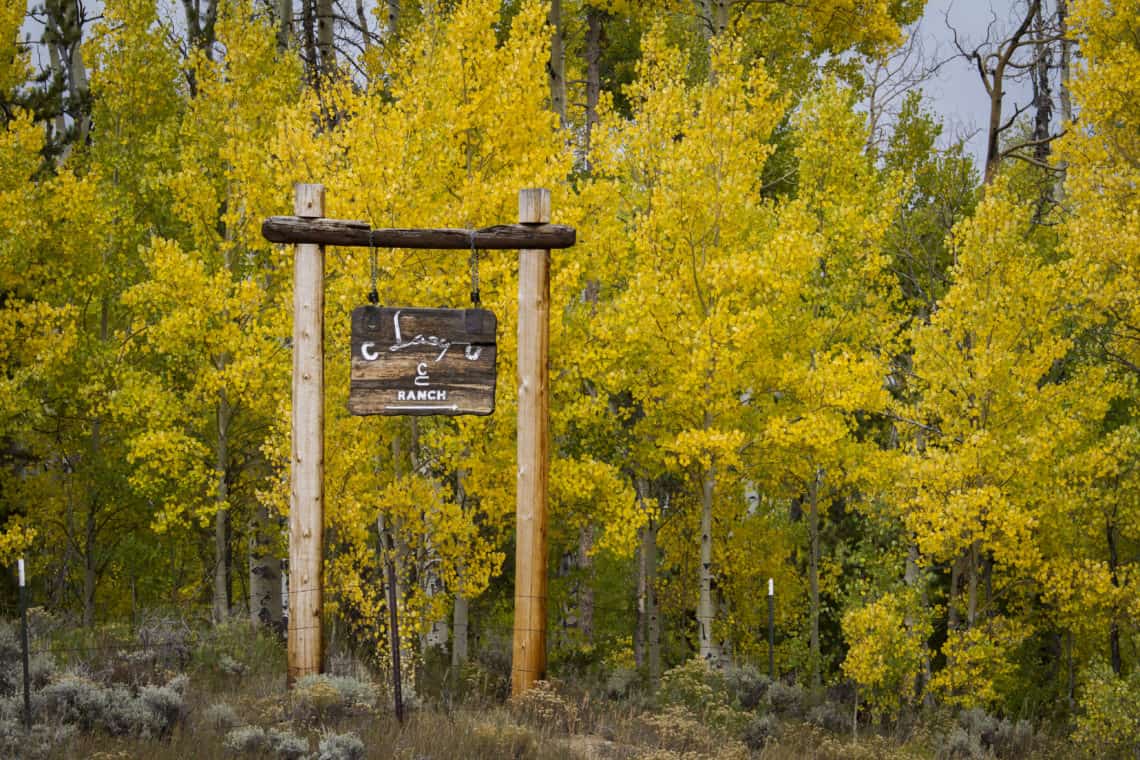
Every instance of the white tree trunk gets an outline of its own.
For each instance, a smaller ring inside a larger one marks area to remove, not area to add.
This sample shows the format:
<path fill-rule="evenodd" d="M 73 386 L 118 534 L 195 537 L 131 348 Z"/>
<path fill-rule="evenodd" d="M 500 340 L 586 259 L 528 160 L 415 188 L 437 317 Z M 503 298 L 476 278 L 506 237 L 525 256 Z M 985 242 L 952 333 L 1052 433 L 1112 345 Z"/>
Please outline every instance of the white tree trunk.
<path fill-rule="evenodd" d="M 257 507 L 250 526 L 249 569 L 249 606 L 251 622 L 256 626 L 262 626 L 275 630 L 280 629 L 282 621 L 281 576 L 282 572 L 281 559 L 272 539 L 274 528 L 267 509 L 263 505 Z"/>
<path fill-rule="evenodd" d="M 697 614 L 699 643 L 699 656 L 710 664 L 719 660 L 719 652 L 713 640 L 713 624 L 715 616 L 715 610 L 712 592 L 712 516 L 716 477 L 715 464 L 709 467 L 703 480 L 700 540 L 699 597 Z"/>

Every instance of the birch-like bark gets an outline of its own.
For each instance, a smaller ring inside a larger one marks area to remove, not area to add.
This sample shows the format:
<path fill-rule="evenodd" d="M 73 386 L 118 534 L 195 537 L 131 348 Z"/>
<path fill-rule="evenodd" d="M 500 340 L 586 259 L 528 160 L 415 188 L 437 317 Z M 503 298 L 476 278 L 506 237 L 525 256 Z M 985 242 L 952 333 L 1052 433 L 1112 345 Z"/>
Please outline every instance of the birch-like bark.
<path fill-rule="evenodd" d="M 809 656 L 812 688 L 818 689 L 822 685 L 820 635 L 819 623 L 820 617 L 820 586 L 819 582 L 820 540 L 819 491 L 823 475 L 822 470 L 817 469 L 809 486 L 809 539 L 810 543 L 809 576 L 810 604 L 809 611 L 810 625 Z"/>
<path fill-rule="evenodd" d="M 392 37 L 396 37 L 398 30 L 398 26 L 400 18 L 400 4 L 399 0 L 387 0 L 387 28 L 388 34 Z"/>
<path fill-rule="evenodd" d="M 587 28 L 585 42 L 586 82 L 585 128 L 583 149 L 587 171 L 589 171 L 591 160 L 591 150 L 592 130 L 599 120 L 598 109 L 601 90 L 601 49 L 604 31 L 605 11 L 588 4 L 586 11 Z"/>
<path fill-rule="evenodd" d="M 568 126 L 565 67 L 564 32 L 561 0 L 551 0 L 550 9 L 548 15 L 548 23 L 552 29 L 550 55 L 548 66 L 548 72 L 551 106 L 551 110 L 559 116 L 561 127 Z"/>
<path fill-rule="evenodd" d="M 320 59 L 319 69 L 322 74 L 327 75 L 331 74 L 335 68 L 334 25 L 334 15 L 333 0 L 316 0 L 317 43 Z"/>
<path fill-rule="evenodd" d="M 293 5 L 292 0 L 275 0 L 276 4 L 277 22 L 277 46 L 279 50 L 284 50 L 288 48 L 293 35 Z"/>
<path fill-rule="evenodd" d="M 651 689 L 655 691 L 660 681 L 662 670 L 661 647 L 661 628 L 656 591 L 657 567 L 657 537 L 659 526 L 656 521 L 650 520 L 646 525 L 643 533 L 642 550 L 646 559 L 646 594 L 645 598 L 648 671 Z"/>
<path fill-rule="evenodd" d="M 595 598 L 592 573 L 593 569 L 591 552 L 594 544 L 594 525 L 587 525 L 580 528 L 577 557 L 578 575 L 578 619 L 579 629 L 583 642 L 588 644 L 593 642 Z"/>
<path fill-rule="evenodd" d="M 282 569 L 280 557 L 274 546 L 273 537 L 276 527 L 265 505 L 257 505 L 250 526 L 249 551 L 249 606 L 251 622 L 256 625 L 279 631 L 283 620 L 282 601 L 280 590 Z"/>
<path fill-rule="evenodd" d="M 61 164 L 70 154 L 72 146 L 86 144 L 91 124 L 89 79 L 83 58 L 83 28 L 84 20 L 81 15 L 82 7 L 66 0 L 46 0 L 42 6 L 44 13 L 44 26 L 41 39 L 48 51 L 52 77 L 63 84 L 66 94 L 61 104 L 60 113 L 53 121 L 55 139 L 59 141 L 60 152 L 58 160 Z M 65 116 L 71 116 L 73 126 L 69 133 Z"/>
<path fill-rule="evenodd" d="M 229 460 L 229 427 L 233 412 L 223 391 L 219 396 L 216 407 L 217 436 L 215 442 L 215 499 L 216 509 L 214 525 L 214 565 L 212 598 L 214 623 L 224 622 L 229 616 L 232 602 L 231 589 L 232 555 L 230 545 L 230 525 L 228 468 Z"/>
<path fill-rule="evenodd" d="M 708 663 L 715 663 L 720 656 L 713 639 L 713 627 L 715 612 L 712 590 L 713 573 L 712 568 L 712 517 L 716 478 L 715 461 L 707 469 L 703 477 L 700 537 L 699 595 L 697 615 L 699 643 L 699 656 Z"/>
<path fill-rule="evenodd" d="M 732 0 L 696 0 L 696 4 L 702 31 L 707 40 L 720 35 L 727 29 Z"/>
<path fill-rule="evenodd" d="M 967 607 L 967 630 L 972 630 L 977 622 L 979 569 L 978 564 L 978 544 L 976 540 L 970 547 L 968 558 L 968 575 L 967 582 L 968 586 Z"/>
<path fill-rule="evenodd" d="M 1059 64 L 1059 97 L 1061 128 L 1068 129 L 1073 122 L 1073 110 L 1070 86 L 1071 49 L 1072 43 L 1067 38 L 1069 33 L 1067 0 L 1057 0 L 1056 10 L 1057 32 L 1060 37 L 1059 44 L 1060 49 Z M 1067 162 L 1061 159 L 1056 165 L 1058 170 L 1053 192 L 1055 201 L 1062 203 L 1066 197 L 1065 184 L 1067 172 Z"/>
<path fill-rule="evenodd" d="M 638 532 L 638 546 L 636 559 L 637 571 L 637 581 L 636 602 L 637 618 L 634 635 L 634 648 L 635 664 L 640 668 L 646 665 L 648 633 L 647 608 L 647 564 L 649 560 L 647 546 L 647 533 L 650 529 L 651 516 Z M 636 478 L 634 485 L 639 505 L 644 512 L 647 493 L 647 484 L 644 478 Z"/>

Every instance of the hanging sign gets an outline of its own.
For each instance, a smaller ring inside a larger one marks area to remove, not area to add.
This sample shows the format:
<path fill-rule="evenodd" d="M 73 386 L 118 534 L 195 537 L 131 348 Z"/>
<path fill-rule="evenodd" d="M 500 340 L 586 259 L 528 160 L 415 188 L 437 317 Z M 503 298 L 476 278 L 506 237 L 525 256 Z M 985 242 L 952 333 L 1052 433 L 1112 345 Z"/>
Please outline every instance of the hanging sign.
<path fill-rule="evenodd" d="M 353 310 L 352 319 L 349 411 L 356 415 L 488 415 L 493 412 L 496 377 L 496 317 L 489 311 L 481 309 L 430 309 L 363 306 Z"/>

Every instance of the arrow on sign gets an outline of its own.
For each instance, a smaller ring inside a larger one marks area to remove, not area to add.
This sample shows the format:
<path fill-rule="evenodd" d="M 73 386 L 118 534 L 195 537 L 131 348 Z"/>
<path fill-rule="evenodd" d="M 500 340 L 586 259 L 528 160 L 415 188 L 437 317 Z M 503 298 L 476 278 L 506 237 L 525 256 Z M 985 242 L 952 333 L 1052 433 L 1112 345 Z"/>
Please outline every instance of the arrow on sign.
<path fill-rule="evenodd" d="M 458 405 L 445 406 L 437 405 L 386 405 L 385 409 L 398 411 L 401 410 L 447 410 L 457 412 L 459 409 Z"/>

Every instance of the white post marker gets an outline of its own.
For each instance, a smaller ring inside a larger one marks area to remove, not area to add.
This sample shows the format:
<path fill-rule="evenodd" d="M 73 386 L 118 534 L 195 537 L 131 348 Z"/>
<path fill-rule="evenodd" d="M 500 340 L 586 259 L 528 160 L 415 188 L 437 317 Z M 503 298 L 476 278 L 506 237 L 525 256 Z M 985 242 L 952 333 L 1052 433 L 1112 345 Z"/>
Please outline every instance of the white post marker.
<path fill-rule="evenodd" d="M 774 579 L 769 577 L 768 582 L 768 596 L 774 596 Z"/>
<path fill-rule="evenodd" d="M 18 561 L 18 584 L 20 588 L 25 587 L 25 568 L 24 559 L 20 558 Z"/>

